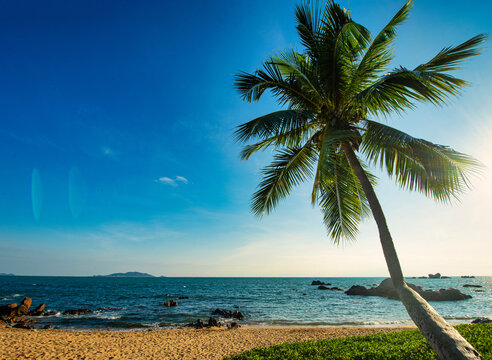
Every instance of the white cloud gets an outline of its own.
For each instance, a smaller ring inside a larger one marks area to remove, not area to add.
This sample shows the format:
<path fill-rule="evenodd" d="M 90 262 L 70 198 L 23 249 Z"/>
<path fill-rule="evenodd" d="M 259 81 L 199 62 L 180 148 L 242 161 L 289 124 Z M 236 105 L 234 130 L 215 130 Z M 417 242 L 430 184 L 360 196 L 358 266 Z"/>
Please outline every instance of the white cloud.
<path fill-rule="evenodd" d="M 187 179 L 184 177 L 180 176 L 176 176 L 176 181 L 179 181 L 185 183 L 183 184 L 188 184 L 188 179 Z"/>
<path fill-rule="evenodd" d="M 157 183 L 166 184 L 175 187 L 177 187 L 179 182 L 186 184 L 190 183 L 189 182 L 185 177 L 180 176 L 176 176 L 175 179 L 172 179 L 168 177 L 160 177 L 159 179 L 155 180 L 153 180 Z"/>

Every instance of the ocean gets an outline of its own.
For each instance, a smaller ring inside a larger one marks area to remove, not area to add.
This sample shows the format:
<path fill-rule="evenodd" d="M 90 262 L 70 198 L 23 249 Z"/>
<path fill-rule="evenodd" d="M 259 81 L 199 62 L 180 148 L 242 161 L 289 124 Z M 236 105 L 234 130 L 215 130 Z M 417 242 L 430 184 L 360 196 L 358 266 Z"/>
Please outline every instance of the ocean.
<path fill-rule="evenodd" d="M 33 299 L 31 309 L 42 303 L 46 303 L 46 310 L 53 310 L 53 315 L 38 317 L 37 328 L 47 324 L 64 329 L 88 330 L 95 329 L 128 330 L 177 328 L 200 319 L 207 320 L 216 308 L 241 311 L 245 316 L 241 324 L 253 326 L 377 326 L 411 325 L 411 321 L 404 307 L 399 301 L 378 297 L 347 296 L 343 291 L 320 290 L 310 284 L 314 280 L 320 280 L 347 291 L 352 285 L 362 285 L 368 287 L 379 284 L 384 278 L 188 278 L 163 277 L 155 278 L 69 277 L 0 276 L 0 306 L 14 302 L 20 303 L 26 295 Z M 456 288 L 473 297 L 469 300 L 450 302 L 431 302 L 432 306 L 450 323 L 468 323 L 474 318 L 492 315 L 492 277 L 478 277 L 468 279 L 453 277 L 448 279 L 407 279 L 407 281 L 427 289 Z M 94 312 L 82 315 L 63 315 L 63 310 L 89 308 Z M 178 306 L 165 308 L 164 303 L 170 299 L 178 301 Z M 481 288 L 462 287 L 466 284 L 482 285 Z"/>

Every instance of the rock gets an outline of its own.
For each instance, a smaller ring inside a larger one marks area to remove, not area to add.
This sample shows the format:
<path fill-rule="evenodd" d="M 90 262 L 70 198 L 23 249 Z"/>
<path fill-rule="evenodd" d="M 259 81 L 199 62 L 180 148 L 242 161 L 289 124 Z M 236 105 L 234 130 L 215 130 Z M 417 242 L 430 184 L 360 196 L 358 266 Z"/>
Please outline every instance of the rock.
<path fill-rule="evenodd" d="M 42 316 L 44 314 L 45 310 L 45 303 L 43 303 L 41 304 L 33 310 L 32 310 L 27 314 L 30 316 Z"/>
<path fill-rule="evenodd" d="M 224 317 L 225 318 L 235 318 L 240 320 L 244 318 L 244 314 L 243 313 L 236 310 L 234 311 L 230 311 L 225 309 L 221 309 L 217 308 L 212 314 L 213 315 L 219 315 Z"/>
<path fill-rule="evenodd" d="M 4 317 L 5 318 L 9 318 L 17 314 L 18 307 L 17 303 L 11 303 L 11 304 L 0 306 L 0 316 Z"/>
<path fill-rule="evenodd" d="M 214 317 L 210 317 L 208 321 L 208 327 L 218 327 L 222 325 L 214 318 Z"/>
<path fill-rule="evenodd" d="M 467 276 L 461 276 L 461 278 L 475 278 L 475 276 L 471 276 L 465 275 Z"/>
<path fill-rule="evenodd" d="M 25 297 L 18 308 L 17 309 L 17 315 L 21 316 L 23 315 L 27 315 L 32 302 L 32 299 L 28 297 Z"/>
<path fill-rule="evenodd" d="M 92 313 L 92 310 L 88 309 L 70 309 L 63 312 L 63 315 L 79 315 L 83 314 Z"/>
<path fill-rule="evenodd" d="M 425 276 L 422 276 L 418 277 L 418 279 L 425 279 L 429 278 Z"/>
<path fill-rule="evenodd" d="M 178 297 L 178 299 L 189 299 L 189 297 L 187 296 L 182 296 Z"/>
<path fill-rule="evenodd" d="M 320 290 L 331 290 L 342 291 L 342 289 L 337 287 L 327 287 L 323 285 L 321 285 L 317 288 Z"/>
<path fill-rule="evenodd" d="M 431 279 L 439 279 L 441 278 L 441 274 L 439 273 L 435 273 L 437 274 L 428 274 L 428 278 Z"/>
<path fill-rule="evenodd" d="M 348 295 L 375 296 L 386 297 L 390 299 L 399 299 L 398 295 L 390 278 L 384 280 L 376 287 L 368 289 L 363 286 L 355 285 L 345 292 Z M 438 291 L 428 290 L 424 290 L 420 287 L 413 284 L 407 283 L 409 287 L 413 289 L 428 301 L 457 301 L 471 298 L 471 296 L 463 293 L 456 289 L 441 289 Z"/>
<path fill-rule="evenodd" d="M 441 276 L 441 279 L 448 279 L 451 277 L 447 276 Z"/>
<path fill-rule="evenodd" d="M 28 329 L 35 329 L 34 325 L 30 324 L 26 321 L 21 321 L 12 326 L 15 328 Z"/>
<path fill-rule="evenodd" d="M 168 300 L 164 305 L 167 307 L 173 307 L 179 305 L 177 304 L 179 303 L 174 300 Z"/>
<path fill-rule="evenodd" d="M 57 311 L 53 310 L 45 310 L 44 315 L 45 316 L 53 316 L 57 314 Z"/>
<path fill-rule="evenodd" d="M 197 319 L 194 323 L 191 323 L 186 326 L 191 327 L 192 327 L 196 329 L 201 329 L 205 327 L 206 327 L 206 325 L 201 319 Z"/>
<path fill-rule="evenodd" d="M 484 292 L 484 290 L 481 290 L 477 289 L 479 290 L 474 290 L 474 292 Z"/>
<path fill-rule="evenodd" d="M 242 320 L 244 318 L 244 314 L 243 313 L 236 310 L 232 313 L 232 317 L 236 318 L 237 319 Z"/>
<path fill-rule="evenodd" d="M 480 317 L 480 318 L 475 319 L 471 322 L 472 324 L 483 323 L 491 323 L 492 321 L 492 319 L 484 317 Z"/>
<path fill-rule="evenodd" d="M 329 283 L 324 283 L 324 282 L 317 280 L 313 280 L 315 281 L 312 281 L 311 285 L 332 285 Z"/>
<path fill-rule="evenodd" d="M 52 326 L 50 325 L 46 325 L 42 328 L 45 329 L 52 329 Z"/>
<path fill-rule="evenodd" d="M 470 287 L 477 288 L 481 288 L 484 286 L 471 284 L 466 284 L 464 285 L 462 286 L 464 287 L 468 287 L 466 288 Z"/>
<path fill-rule="evenodd" d="M 227 324 L 227 328 L 230 329 L 230 330 L 239 328 L 241 326 L 236 322 L 232 322 L 229 324 Z"/>

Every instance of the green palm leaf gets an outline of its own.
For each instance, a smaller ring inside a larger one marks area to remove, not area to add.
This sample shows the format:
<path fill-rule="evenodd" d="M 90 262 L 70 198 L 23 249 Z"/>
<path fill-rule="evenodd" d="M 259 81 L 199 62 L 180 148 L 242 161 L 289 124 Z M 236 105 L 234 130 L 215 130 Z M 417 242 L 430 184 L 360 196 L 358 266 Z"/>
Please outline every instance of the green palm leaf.
<path fill-rule="evenodd" d="M 355 240 L 358 233 L 358 227 L 363 217 L 369 214 L 369 207 L 364 193 L 358 180 L 348 162 L 343 151 L 332 149 L 329 155 L 323 158 L 324 165 L 321 167 L 322 171 L 318 177 L 318 191 L 317 201 L 323 213 L 323 220 L 329 235 L 334 243 L 338 244 L 344 240 Z"/>
<path fill-rule="evenodd" d="M 469 185 L 469 175 L 479 172 L 481 166 L 478 161 L 467 155 L 458 152 L 446 146 L 438 145 L 422 139 L 415 138 L 405 133 L 374 121 L 365 120 L 366 129 L 361 146 L 362 153 L 374 164 L 378 164 L 385 169 L 390 177 L 394 177 L 396 182 L 402 187 L 411 190 L 417 191 L 441 201 L 448 201 L 452 198 L 457 198 Z"/>
<path fill-rule="evenodd" d="M 251 208 L 253 213 L 258 216 L 270 213 L 280 200 L 285 198 L 290 192 L 294 186 L 304 181 L 307 177 L 312 175 L 312 167 L 316 159 L 314 146 L 309 142 L 302 147 L 282 149 L 277 152 L 272 163 L 262 170 L 263 180 L 259 185 L 259 189 L 253 194 Z"/>

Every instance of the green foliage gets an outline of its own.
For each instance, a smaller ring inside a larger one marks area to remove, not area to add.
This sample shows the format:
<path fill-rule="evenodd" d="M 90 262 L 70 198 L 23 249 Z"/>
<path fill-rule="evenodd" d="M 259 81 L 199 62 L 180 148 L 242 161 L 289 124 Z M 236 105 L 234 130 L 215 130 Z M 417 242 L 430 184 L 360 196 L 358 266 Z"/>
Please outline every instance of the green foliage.
<path fill-rule="evenodd" d="M 358 337 L 353 337 L 316 341 L 312 341 L 284 344 L 266 348 L 257 348 L 235 356 L 229 357 L 230 360 L 260 360 L 264 359 L 275 360 L 291 360 L 295 359 L 316 360 L 325 359 L 336 360 L 340 359 L 369 360 L 417 360 L 438 359 L 422 335 L 416 330 L 407 331 Z M 461 334 L 482 356 L 484 360 L 492 360 L 492 324 L 477 324 L 473 325 L 460 325 L 456 327 Z"/>
<path fill-rule="evenodd" d="M 252 199 L 252 212 L 257 215 L 267 214 L 300 182 L 313 180 L 312 203 L 320 206 L 328 233 L 335 243 L 355 239 L 360 221 L 367 212 L 367 201 L 342 149 L 343 143 L 367 158 L 370 164 L 379 164 L 403 188 L 417 191 L 441 201 L 447 201 L 458 196 L 469 186 L 469 175 L 478 169 L 479 162 L 450 148 L 412 137 L 368 118 L 370 116 L 386 116 L 414 107 L 416 102 L 429 102 L 440 105 L 459 92 L 468 83 L 449 74 L 467 59 L 478 54 L 486 35 L 478 35 L 457 46 L 445 48 L 428 61 L 411 70 L 403 66 L 388 69 L 393 57 L 393 46 L 398 27 L 408 18 L 413 2 L 408 0 L 372 41 L 370 31 L 352 19 L 351 14 L 332 1 L 328 0 L 324 7 L 318 2 L 304 2 L 296 7 L 297 30 L 303 47 L 302 51 L 291 49 L 270 56 L 255 73 L 241 72 L 234 77 L 234 85 L 243 99 L 249 102 L 258 101 L 267 90 L 287 109 L 265 115 L 239 126 L 235 134 L 237 140 L 247 144 L 240 155 L 245 160 L 258 151 L 270 148 L 277 152 L 273 163 L 262 171 L 263 179 Z"/>

